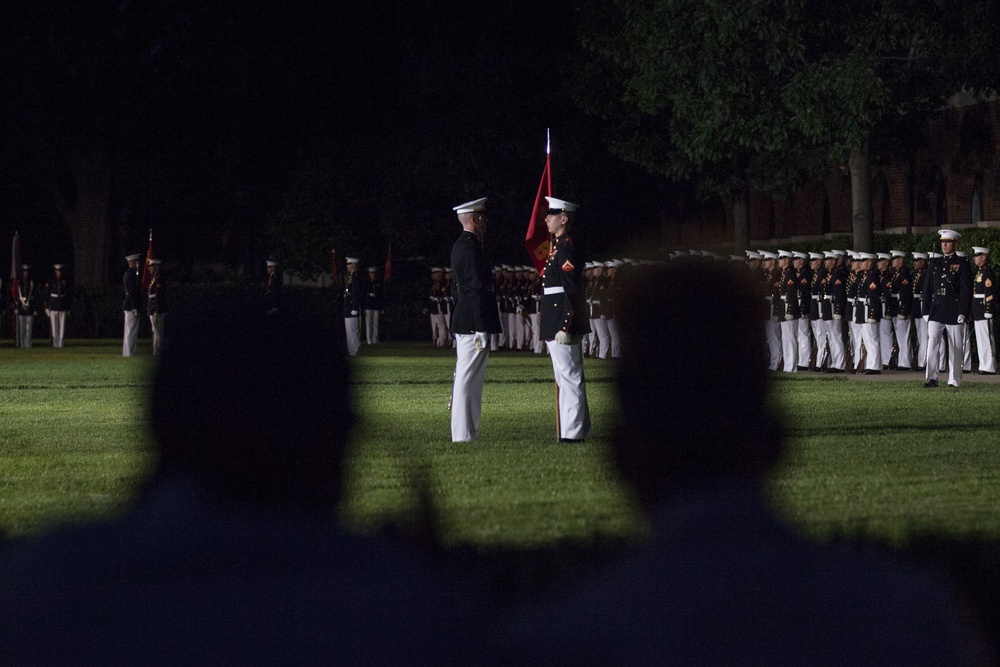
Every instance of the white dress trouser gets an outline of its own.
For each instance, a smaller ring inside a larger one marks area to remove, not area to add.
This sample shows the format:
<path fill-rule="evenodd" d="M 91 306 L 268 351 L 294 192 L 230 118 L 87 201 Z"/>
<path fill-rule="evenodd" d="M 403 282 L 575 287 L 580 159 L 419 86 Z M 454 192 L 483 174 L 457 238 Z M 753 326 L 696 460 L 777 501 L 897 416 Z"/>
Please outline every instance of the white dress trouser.
<path fill-rule="evenodd" d="M 963 360 L 963 369 L 967 372 L 971 371 L 972 365 L 972 355 L 971 357 L 972 347 L 971 343 L 973 326 L 971 322 L 968 319 L 963 326 L 965 330 L 964 335 Z"/>
<path fill-rule="evenodd" d="M 152 347 L 154 356 L 159 355 L 162 345 L 164 333 L 164 314 L 149 315 L 152 328 Z"/>
<path fill-rule="evenodd" d="M 816 343 L 816 347 L 815 370 L 821 369 L 828 355 L 828 343 L 827 339 L 829 332 L 827 321 L 820 319 L 815 320 L 810 320 L 810 326 L 813 337 Z"/>
<path fill-rule="evenodd" d="M 929 320 L 928 325 L 928 362 L 925 375 L 927 380 L 937 381 L 939 375 L 938 364 L 932 361 L 940 358 L 940 349 L 946 335 L 950 356 L 948 368 L 949 375 L 948 384 L 957 387 L 961 386 L 962 374 L 963 347 L 966 325 L 962 324 L 951 325 Z"/>
<path fill-rule="evenodd" d="M 829 351 L 830 359 L 828 368 L 841 370 L 845 370 L 845 349 L 842 320 L 830 319 L 832 320 L 823 320 L 822 323 L 827 333 L 827 340 L 829 347 Z"/>
<path fill-rule="evenodd" d="M 65 325 L 67 311 L 63 311 L 49 310 L 49 315 L 52 339 L 52 344 L 54 348 L 62 348 L 64 339 Z"/>
<path fill-rule="evenodd" d="M 138 310 L 124 311 L 124 323 L 123 346 L 122 351 L 123 357 L 130 357 L 135 356 L 138 330 Z"/>
<path fill-rule="evenodd" d="M 781 331 L 781 345 L 783 360 L 783 370 L 786 372 L 797 372 L 798 358 L 798 320 L 783 320 L 779 322 Z"/>
<path fill-rule="evenodd" d="M 488 347 L 477 351 L 474 334 L 456 334 L 456 364 L 451 405 L 451 433 L 453 442 L 465 442 L 479 439 L 479 430 L 485 374 L 490 351 Z"/>
<path fill-rule="evenodd" d="M 540 354 L 543 352 L 542 342 L 540 338 L 540 313 L 533 313 L 528 316 L 531 322 L 532 338 L 532 348 L 535 354 Z"/>
<path fill-rule="evenodd" d="M 892 319 L 895 334 L 895 338 L 899 349 L 897 361 L 897 368 L 912 368 L 913 364 L 912 358 L 911 327 L 911 318 L 905 318 L 901 320 L 897 317 Z"/>
<path fill-rule="evenodd" d="M 379 323 L 381 310 L 365 309 L 365 319 L 366 341 L 369 344 L 377 344 L 379 341 Z"/>
<path fill-rule="evenodd" d="M 992 319 L 974 320 L 974 325 L 976 336 L 980 372 L 988 372 L 992 373 L 996 372 L 996 360 L 994 350 L 994 337 L 993 332 Z"/>
<path fill-rule="evenodd" d="M 355 357 L 358 353 L 360 345 L 360 318 L 356 316 L 344 318 L 347 347 L 348 354 Z"/>
<path fill-rule="evenodd" d="M 852 355 L 853 359 L 852 364 L 852 370 L 858 370 L 860 366 L 863 342 L 862 325 L 852 320 L 849 324 L 851 337 Z"/>
<path fill-rule="evenodd" d="M 597 356 L 602 359 L 608 359 L 611 352 L 611 335 L 609 330 L 608 321 L 604 316 L 595 319 L 596 326 L 598 351 Z"/>
<path fill-rule="evenodd" d="M 812 354 L 811 321 L 808 317 L 804 316 L 798 320 L 798 345 L 797 362 L 799 366 L 805 367 L 809 366 L 810 360 Z M 820 365 L 817 360 L 817 368 Z"/>
<path fill-rule="evenodd" d="M 916 366 L 922 368 L 926 365 L 928 332 L 928 322 L 921 316 L 916 316 L 914 320 L 916 331 L 917 353 Z"/>
<path fill-rule="evenodd" d="M 893 322 L 895 318 L 884 317 L 878 322 L 879 340 L 879 344 L 881 355 L 881 366 L 886 367 L 890 364 L 893 342 Z"/>
<path fill-rule="evenodd" d="M 24 348 L 32 348 L 32 343 L 33 322 L 34 316 L 32 315 L 26 316 L 22 315 L 17 315 L 17 320 L 18 346 Z"/>
<path fill-rule="evenodd" d="M 781 355 L 781 332 L 780 325 L 774 321 L 769 319 L 764 321 L 765 331 L 769 353 L 769 370 L 777 371 Z"/>
<path fill-rule="evenodd" d="M 567 345 L 552 341 L 547 341 L 547 345 L 552 362 L 558 397 L 558 415 L 559 437 L 570 439 L 585 439 L 591 436 L 591 425 L 584 378 L 582 345 L 575 336 L 573 342 Z"/>
<path fill-rule="evenodd" d="M 616 359 L 621 357 L 621 344 L 617 321 L 613 318 L 608 318 L 606 321 L 609 335 L 611 340 L 611 357 Z"/>
<path fill-rule="evenodd" d="M 880 347 L 880 326 L 879 322 L 867 322 L 860 325 L 862 339 L 866 352 L 866 370 L 875 370 L 880 371 L 882 366 L 882 359 Z"/>

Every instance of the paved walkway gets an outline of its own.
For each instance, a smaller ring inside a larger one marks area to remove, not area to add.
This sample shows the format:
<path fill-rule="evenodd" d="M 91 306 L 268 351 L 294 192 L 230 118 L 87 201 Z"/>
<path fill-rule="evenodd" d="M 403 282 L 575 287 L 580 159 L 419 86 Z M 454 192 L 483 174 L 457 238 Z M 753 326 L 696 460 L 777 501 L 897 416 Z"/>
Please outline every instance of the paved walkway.
<path fill-rule="evenodd" d="M 844 377 L 852 381 L 863 381 L 880 382 L 903 381 L 924 382 L 925 378 L 924 372 L 885 370 L 879 375 L 868 375 L 848 373 L 838 374 L 819 373 L 807 371 L 800 371 L 798 375 L 804 377 Z M 962 382 L 992 384 L 1000 384 L 1000 375 L 977 375 L 973 372 L 963 372 Z M 939 374 L 938 380 L 941 386 L 947 385 L 949 374 L 945 371 Z"/>

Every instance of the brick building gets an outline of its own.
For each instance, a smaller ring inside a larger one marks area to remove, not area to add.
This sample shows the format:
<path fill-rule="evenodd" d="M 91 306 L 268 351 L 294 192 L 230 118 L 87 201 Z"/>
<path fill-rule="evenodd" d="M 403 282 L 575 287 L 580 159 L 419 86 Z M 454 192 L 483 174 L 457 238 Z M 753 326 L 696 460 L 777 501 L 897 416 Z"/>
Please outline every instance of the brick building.
<path fill-rule="evenodd" d="M 872 201 L 874 233 L 928 233 L 942 227 L 1000 226 L 1000 98 L 978 103 L 957 96 L 949 107 L 928 119 L 924 126 L 925 137 L 913 160 L 872 165 Z M 850 175 L 845 167 L 831 170 L 823 180 L 801 187 L 785 198 L 751 190 L 750 197 L 751 244 L 770 245 L 821 240 L 852 233 L 852 212 Z M 733 246 L 733 210 L 719 202 L 699 202 L 692 198 L 676 202 L 661 216 L 661 240 L 665 248 L 710 247 L 722 249 Z"/>

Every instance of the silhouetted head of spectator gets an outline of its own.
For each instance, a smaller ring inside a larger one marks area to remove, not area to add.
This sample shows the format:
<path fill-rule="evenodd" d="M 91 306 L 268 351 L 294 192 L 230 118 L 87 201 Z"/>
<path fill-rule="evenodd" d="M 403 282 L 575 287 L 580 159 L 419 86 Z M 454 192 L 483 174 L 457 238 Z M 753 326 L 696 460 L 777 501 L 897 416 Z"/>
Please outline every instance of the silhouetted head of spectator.
<path fill-rule="evenodd" d="M 779 423 L 769 404 L 767 367 L 763 334 L 763 297 L 745 272 L 729 265 L 680 258 L 658 267 L 644 267 L 623 284 L 617 315 L 623 350 L 618 366 L 619 422 L 615 434 L 614 454 L 618 468 L 643 503 L 652 504 L 679 488 L 721 477 L 762 478 L 777 464 L 783 450 Z"/>
<path fill-rule="evenodd" d="M 159 473 L 180 472 L 194 476 L 205 485 L 237 501 L 277 505 L 321 513 L 333 510 L 340 496 L 343 458 L 353 420 L 347 362 L 320 322 L 306 321 L 284 313 L 270 316 L 249 307 L 215 304 L 197 312 L 171 314 L 150 398 L 150 423 L 159 454 Z"/>

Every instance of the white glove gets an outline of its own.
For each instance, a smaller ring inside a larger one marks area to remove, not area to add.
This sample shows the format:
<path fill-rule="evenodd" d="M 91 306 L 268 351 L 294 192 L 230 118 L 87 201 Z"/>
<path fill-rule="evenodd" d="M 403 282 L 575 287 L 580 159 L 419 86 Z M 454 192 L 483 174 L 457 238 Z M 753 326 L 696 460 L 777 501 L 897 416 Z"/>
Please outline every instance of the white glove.
<path fill-rule="evenodd" d="M 984 319 L 992 319 L 993 315 L 990 313 L 985 313 L 984 317 L 986 318 Z"/>
<path fill-rule="evenodd" d="M 771 318 L 772 322 L 778 323 L 779 319 L 777 316 L 772 316 Z"/>
<path fill-rule="evenodd" d="M 566 345 L 570 344 L 572 336 L 568 332 L 564 331 L 560 331 L 556 333 L 555 340 L 558 343 Z"/>
<path fill-rule="evenodd" d="M 357 310 L 352 310 L 350 314 L 352 315 L 350 316 L 356 316 L 359 314 Z"/>
<path fill-rule="evenodd" d="M 789 314 L 786 314 L 785 316 L 785 320 L 788 321 L 790 321 L 795 319 L 793 315 Z"/>
<path fill-rule="evenodd" d="M 923 315 L 922 318 L 925 322 L 925 323 L 929 321 L 929 315 Z"/>
<path fill-rule="evenodd" d="M 842 319 L 842 315 L 838 314 L 834 314 L 832 318 L 836 321 L 840 321 Z"/>
<path fill-rule="evenodd" d="M 958 315 L 957 320 L 957 324 L 964 324 L 965 322 L 965 316 L 963 315 Z"/>
<path fill-rule="evenodd" d="M 482 351 L 485 349 L 489 349 L 489 334 L 485 332 L 474 332 L 474 340 L 477 351 Z"/>
<path fill-rule="evenodd" d="M 47 317 L 51 317 L 51 310 L 47 308 L 45 309 L 45 313 Z"/>
<path fill-rule="evenodd" d="M 904 321 L 906 318 L 904 315 L 900 314 L 901 315 L 897 315 L 897 319 L 900 321 Z"/>
<path fill-rule="evenodd" d="M 133 317 L 138 317 L 138 310 L 136 309 L 134 309 L 129 312 L 131 313 Z"/>
<path fill-rule="evenodd" d="M 869 319 L 868 318 L 867 323 L 876 323 L 879 321 L 875 319 Z"/>

